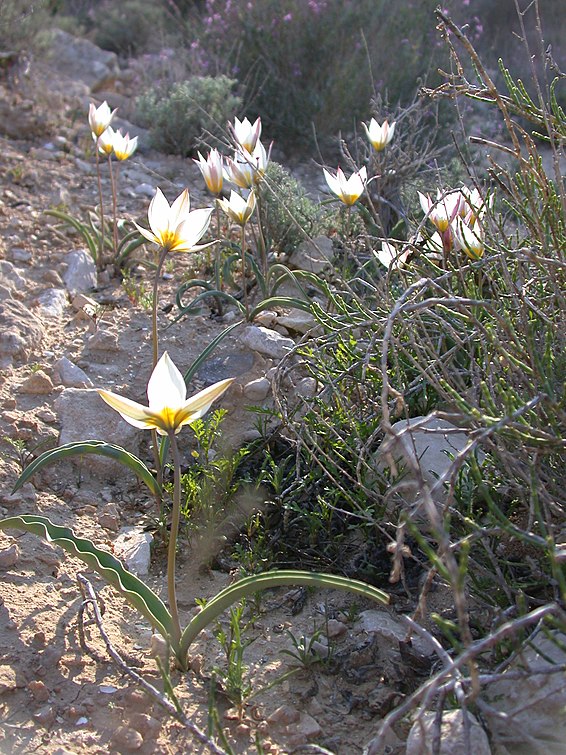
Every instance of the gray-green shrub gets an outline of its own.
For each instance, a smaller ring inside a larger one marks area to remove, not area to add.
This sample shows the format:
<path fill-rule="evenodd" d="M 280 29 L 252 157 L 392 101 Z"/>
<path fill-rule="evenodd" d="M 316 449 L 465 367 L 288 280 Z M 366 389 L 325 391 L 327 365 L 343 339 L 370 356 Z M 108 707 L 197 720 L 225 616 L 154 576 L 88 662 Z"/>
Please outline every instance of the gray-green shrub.
<path fill-rule="evenodd" d="M 215 147 L 215 141 L 224 131 L 227 122 L 232 119 L 241 106 L 241 98 L 233 91 L 236 81 L 225 76 L 209 77 L 194 76 L 184 81 L 174 84 L 168 89 L 156 86 L 137 99 L 137 118 L 141 124 L 149 128 L 153 146 L 164 152 L 188 156 L 204 142 Z"/>

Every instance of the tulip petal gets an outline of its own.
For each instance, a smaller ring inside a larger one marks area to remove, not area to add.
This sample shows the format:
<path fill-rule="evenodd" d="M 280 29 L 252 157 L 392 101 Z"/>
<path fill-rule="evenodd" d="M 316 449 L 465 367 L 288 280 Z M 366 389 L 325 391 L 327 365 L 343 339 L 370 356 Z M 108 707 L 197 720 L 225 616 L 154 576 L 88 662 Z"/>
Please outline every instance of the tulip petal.
<path fill-rule="evenodd" d="M 341 188 L 336 178 L 330 174 L 328 170 L 324 168 L 323 170 L 327 184 L 332 192 L 338 196 L 340 196 Z"/>
<path fill-rule="evenodd" d="M 142 429 L 150 428 L 155 426 L 151 418 L 153 413 L 142 405 L 136 402 L 109 391 L 101 389 L 96 389 L 101 397 L 107 404 L 121 415 L 127 422 L 136 427 Z"/>
<path fill-rule="evenodd" d="M 164 352 L 154 369 L 148 383 L 147 390 L 150 411 L 154 414 L 160 414 L 165 407 L 176 408 L 184 404 L 186 397 L 186 386 L 182 375 L 176 366 L 169 357 L 168 352 Z"/>
<path fill-rule="evenodd" d="M 163 232 L 169 228 L 169 219 L 170 207 L 167 200 L 158 187 L 155 194 L 150 203 L 148 210 L 148 221 L 151 229 L 156 237 L 159 238 L 163 235 Z"/>
<path fill-rule="evenodd" d="M 191 229 L 190 234 L 186 233 L 186 237 L 192 237 L 196 243 L 204 234 L 207 230 L 209 226 L 213 208 L 203 208 L 201 209 L 193 210 L 177 230 L 179 231 L 182 225 L 184 231 L 181 235 L 185 236 L 185 226 Z"/>
<path fill-rule="evenodd" d="M 233 382 L 234 378 L 230 378 L 218 382 L 206 388 L 189 398 L 181 409 L 177 413 L 176 420 L 180 427 L 186 424 L 190 424 L 203 416 L 209 409 L 213 402 L 219 398 L 228 388 Z"/>
<path fill-rule="evenodd" d="M 133 221 L 135 226 L 140 233 L 148 240 L 153 243 L 160 244 L 159 238 L 152 233 L 152 232 L 140 226 Z"/>
<path fill-rule="evenodd" d="M 190 208 L 190 198 L 188 190 L 185 188 L 181 194 L 174 200 L 169 212 L 169 218 L 170 228 L 174 228 L 184 216 L 188 215 Z"/>

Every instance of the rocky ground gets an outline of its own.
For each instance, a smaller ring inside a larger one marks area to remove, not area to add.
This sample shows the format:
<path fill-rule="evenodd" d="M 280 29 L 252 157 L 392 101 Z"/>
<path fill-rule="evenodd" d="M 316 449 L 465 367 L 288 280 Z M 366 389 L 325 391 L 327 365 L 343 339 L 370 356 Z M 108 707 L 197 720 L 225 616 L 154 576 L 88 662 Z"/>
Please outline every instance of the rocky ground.
<path fill-rule="evenodd" d="M 163 591 L 164 560 L 158 551 L 147 565 L 147 538 L 140 524 L 153 514 L 153 503 L 123 471 L 97 459 L 53 466 L 12 496 L 22 457 L 27 459 L 59 443 L 93 437 L 115 442 L 147 457 L 147 441 L 103 405 L 93 387 L 107 387 L 143 401 L 151 362 L 149 312 L 142 306 L 152 278 L 138 269 L 127 291 L 116 276 L 94 273 L 80 240 L 43 211 L 61 207 L 82 218 L 97 202 L 96 176 L 85 118 L 89 100 L 120 99 L 119 77 L 110 58 L 111 72 L 103 82 L 90 80 L 91 66 L 82 77 L 77 62 L 69 67 L 61 57 L 33 61 L 29 69 L 15 68 L 1 84 L 0 97 L 5 117 L 1 141 L 0 248 L 0 382 L 1 400 L 0 515 L 41 513 L 127 558 L 133 537 L 140 539 L 142 562 L 137 564 L 153 588 Z M 85 566 L 37 537 L 15 533 L 0 535 L 1 596 L 0 601 L 0 750 L 7 753 L 198 752 L 199 744 L 110 661 L 95 627 L 88 627 L 83 648 L 78 631 L 81 596 L 76 575 Z M 371 611 L 356 618 L 351 601 L 340 594 L 307 594 L 283 591 L 263 598 L 261 615 L 249 633 L 255 639 L 244 656 L 256 695 L 240 717 L 220 692 L 217 697 L 221 721 L 236 752 L 249 752 L 257 735 L 265 752 L 287 752 L 316 739 L 337 752 L 361 751 L 374 732 L 375 721 L 399 699 L 398 637 L 406 632 L 393 615 Z M 223 428 L 226 442 L 236 448 L 257 431 L 245 405 L 270 402 L 270 371 L 304 328 L 291 321 L 291 328 L 272 331 L 269 339 L 242 326 L 226 340 L 198 375 L 192 389 L 227 376 L 238 378 L 222 403 L 230 412 Z M 171 199 L 188 184 L 194 207 L 208 203 L 194 163 L 150 152 L 142 134 L 140 152 L 121 168 L 120 209 L 122 216 L 143 218 L 156 185 Z M 132 667 L 158 687 L 162 684 L 151 651 L 150 627 L 94 575 L 89 575 L 105 604 L 104 624 L 111 640 Z M 174 677 L 176 691 L 188 717 L 206 729 L 213 666 L 223 664 L 223 652 L 209 630 L 194 649 L 191 674 Z M 234 313 L 220 321 L 197 315 L 166 328 L 174 317 L 160 312 L 161 347 L 183 368 L 234 318 Z M 187 616 L 194 608 L 194 597 L 210 597 L 231 581 L 231 574 L 206 570 L 189 553 L 182 553 L 178 576 L 180 607 Z M 290 629 L 296 637 L 312 636 L 315 627 L 323 629 L 318 651 L 332 659 L 321 674 L 316 663 L 263 693 L 259 692 L 294 665 L 280 650 L 294 648 L 285 630 Z M 176 259 L 160 284 L 160 303 L 165 310 L 195 261 L 187 257 Z M 190 433 L 183 434 L 184 453 L 190 453 Z M 273 325 L 273 315 L 265 315 L 261 324 Z M 107 197 L 110 184 L 105 176 L 102 186 Z M 103 85 L 111 92 L 91 95 Z M 306 605 L 294 616 L 296 602 Z"/>
<path fill-rule="evenodd" d="M 46 469 L 14 495 L 11 491 L 24 461 L 57 444 L 89 437 L 119 443 L 150 461 L 147 440 L 102 403 L 94 387 L 103 387 L 142 401 L 151 368 L 150 323 L 144 299 L 151 287 L 151 275 L 137 267 L 127 286 L 108 272 L 96 275 L 77 238 L 43 211 L 63 206 L 74 215 L 83 215 L 97 204 L 97 186 L 86 116 L 89 101 L 108 99 L 130 113 L 125 91 L 136 70 L 119 70 L 113 57 L 85 47 L 69 62 L 69 39 L 64 39 L 58 53 L 14 67 L 0 83 L 1 136 L 0 168 L 0 516 L 39 512 L 129 560 L 134 540 L 141 560 L 134 565 L 154 590 L 163 593 L 164 558 L 158 547 L 148 561 L 148 537 L 142 526 L 154 515 L 153 502 L 123 470 L 94 458 Z M 253 640 L 244 654 L 253 693 L 239 713 L 213 680 L 214 667 L 226 668 L 224 653 L 210 630 L 204 632 L 192 651 L 191 672 L 171 677 L 179 700 L 188 718 L 205 730 L 211 697 L 214 693 L 220 721 L 235 752 L 253 752 L 256 738 L 266 753 L 301 752 L 311 743 L 343 755 L 363 751 L 377 731 L 380 720 L 425 678 L 437 662 L 433 647 L 420 637 L 407 646 L 407 629 L 400 616 L 416 608 L 416 594 L 397 597 L 390 609 L 357 603 L 342 593 L 283 590 L 265 595 L 247 636 Z M 110 660 L 96 626 L 87 626 L 83 643 L 78 629 L 82 599 L 77 577 L 85 565 L 35 536 L 0 533 L 0 751 L 7 753 L 172 753 L 208 751 Z M 272 370 L 309 325 L 295 311 L 260 317 L 269 333 L 242 325 L 234 330 L 195 377 L 191 390 L 228 376 L 237 380 L 219 404 L 229 410 L 224 426 L 225 443 L 234 448 L 258 434 L 249 405 L 270 406 Z M 142 132 L 140 153 L 121 167 L 120 212 L 124 217 L 143 219 L 156 185 L 172 200 L 187 185 L 195 208 L 209 203 L 194 163 L 151 152 Z M 178 255 L 160 283 L 160 344 L 183 369 L 236 317 L 230 312 L 221 320 L 205 313 L 174 323 L 174 292 L 194 271 L 194 258 Z M 160 689 L 163 685 L 153 656 L 157 645 L 146 622 L 93 574 L 87 574 L 104 603 L 104 628 L 127 664 Z M 210 598 L 231 581 L 231 573 L 207 568 L 218 541 L 212 539 L 180 554 L 178 577 L 180 610 L 186 619 L 195 609 L 195 598 Z M 391 731 L 380 752 L 405 753 L 409 725 L 401 724 Z M 281 651 L 298 652 L 286 629 L 298 639 L 315 635 L 315 650 L 302 665 Z M 315 388 L 300 373 L 286 388 L 291 396 L 309 395 Z M 451 597 L 441 587 L 430 597 L 435 610 L 451 613 Z M 490 752 L 482 730 L 474 741 L 475 753 Z M 190 432 L 182 433 L 183 454 L 190 456 Z M 242 501 L 244 513 L 262 501 Z M 290 678 L 269 686 L 295 668 Z M 414 740 L 406 752 L 419 752 Z M 81 67 L 88 54 L 97 59 Z M 462 735 L 456 721 L 454 737 Z"/>

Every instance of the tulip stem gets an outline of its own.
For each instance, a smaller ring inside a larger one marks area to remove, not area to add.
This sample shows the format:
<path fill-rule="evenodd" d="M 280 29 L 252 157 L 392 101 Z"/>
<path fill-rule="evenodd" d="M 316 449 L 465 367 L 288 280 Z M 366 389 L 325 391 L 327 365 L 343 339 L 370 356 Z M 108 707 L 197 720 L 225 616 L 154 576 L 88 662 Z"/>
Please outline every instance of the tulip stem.
<path fill-rule="evenodd" d="M 174 467 L 174 482 L 173 505 L 168 548 L 167 573 L 168 595 L 169 606 L 173 624 L 173 634 L 172 641 L 174 646 L 178 647 L 181 636 L 181 629 L 178 611 L 175 580 L 176 560 L 176 551 L 180 520 L 181 498 L 181 464 L 179 451 L 175 434 L 172 430 L 169 435 Z"/>
<path fill-rule="evenodd" d="M 152 305 L 152 334 L 153 356 L 153 370 L 158 362 L 158 333 L 157 318 L 158 296 L 158 285 L 163 265 L 168 252 L 167 247 L 162 247 L 160 250 L 155 275 L 153 288 Z"/>
<path fill-rule="evenodd" d="M 109 169 L 111 182 L 112 198 L 113 224 L 113 259 L 116 260 L 118 252 L 118 239 L 117 216 L 117 176 L 115 176 L 112 164 L 112 157 L 109 153 L 108 158 Z"/>
<path fill-rule="evenodd" d="M 249 312 L 248 295 L 246 279 L 246 245 L 245 228 L 246 226 L 244 222 L 242 225 L 241 242 L 242 268 L 242 279 L 243 295 L 246 318 L 247 320 L 249 316 Z"/>
<path fill-rule="evenodd" d="M 215 247 L 215 285 L 217 290 L 221 291 L 223 286 L 221 271 L 221 246 L 220 237 L 221 231 L 220 208 L 217 201 L 215 204 L 215 210 L 217 230 L 217 236 L 218 240 Z"/>
<path fill-rule="evenodd" d="M 97 171 L 98 187 L 100 210 L 100 240 L 99 257 L 97 261 L 97 269 L 102 270 L 104 266 L 104 239 L 105 235 L 104 222 L 104 209 L 102 189 L 101 172 L 99 147 L 97 138 L 95 145 Z"/>
<path fill-rule="evenodd" d="M 158 294 L 158 284 L 163 264 L 168 252 L 167 248 L 162 247 L 159 252 L 159 256 L 154 280 L 152 302 L 152 337 L 153 359 L 152 369 L 154 369 L 158 361 L 158 337 L 157 316 Z M 161 490 L 163 482 L 163 471 L 160 457 L 158 435 L 155 429 L 152 429 L 152 445 L 158 484 Z M 162 500 L 156 497 L 158 506 L 162 506 Z"/>
<path fill-rule="evenodd" d="M 258 245 L 259 247 L 262 271 L 265 281 L 267 281 L 268 271 L 267 253 L 265 239 L 262 227 L 262 213 L 261 200 L 259 188 L 254 189 L 256 195 L 258 208 L 257 215 L 258 239 Z"/>

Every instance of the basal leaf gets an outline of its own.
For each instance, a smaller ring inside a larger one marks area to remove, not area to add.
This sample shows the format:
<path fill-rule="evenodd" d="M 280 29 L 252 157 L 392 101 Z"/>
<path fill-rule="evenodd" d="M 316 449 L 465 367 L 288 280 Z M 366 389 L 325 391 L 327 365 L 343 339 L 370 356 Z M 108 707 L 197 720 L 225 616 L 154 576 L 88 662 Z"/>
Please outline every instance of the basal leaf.
<path fill-rule="evenodd" d="M 90 540 L 76 536 L 70 528 L 53 524 L 48 518 L 36 515 L 21 515 L 0 520 L 0 530 L 15 529 L 36 534 L 61 547 L 67 552 L 78 558 L 99 574 L 120 593 L 170 642 L 172 635 L 172 621 L 170 613 L 160 598 L 137 577 L 126 569 L 116 557 L 94 545 Z"/>
<path fill-rule="evenodd" d="M 114 460 L 126 466 L 144 482 L 153 494 L 161 496 L 160 487 L 150 471 L 141 460 L 121 447 L 98 440 L 88 440 L 77 442 L 69 443 L 47 451 L 42 454 L 26 467 L 18 479 L 14 488 L 14 492 L 24 484 L 37 472 L 49 464 L 73 456 L 89 454 L 101 455 Z"/>
<path fill-rule="evenodd" d="M 229 586 L 220 592 L 206 604 L 199 614 L 194 617 L 182 634 L 181 641 L 180 658 L 186 653 L 198 634 L 225 610 L 232 605 L 248 595 L 253 594 L 261 590 L 286 585 L 298 585 L 323 588 L 343 589 L 384 604 L 389 604 L 389 596 L 379 589 L 356 580 L 334 575 L 295 570 L 280 570 L 246 577 Z"/>

